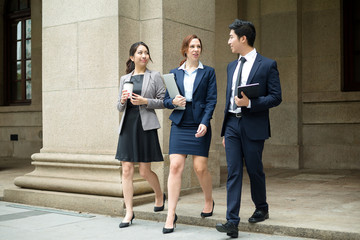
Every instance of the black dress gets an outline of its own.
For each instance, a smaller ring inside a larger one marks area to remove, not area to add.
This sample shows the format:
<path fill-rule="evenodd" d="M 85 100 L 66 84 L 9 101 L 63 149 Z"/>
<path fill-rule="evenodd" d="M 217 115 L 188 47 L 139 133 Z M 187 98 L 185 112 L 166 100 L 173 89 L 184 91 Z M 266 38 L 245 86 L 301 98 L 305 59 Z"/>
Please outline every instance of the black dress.
<path fill-rule="evenodd" d="M 121 161 L 134 162 L 156 162 L 163 161 L 163 158 L 158 138 L 157 129 L 147 130 L 149 131 L 144 131 L 142 125 L 139 109 L 139 106 L 134 105 L 128 100 L 123 124 L 122 129 L 119 135 L 119 138 L 117 150 L 115 158 Z M 142 84 L 144 75 L 135 75 L 131 77 L 131 82 L 133 82 L 133 92 L 137 94 L 141 95 Z"/>

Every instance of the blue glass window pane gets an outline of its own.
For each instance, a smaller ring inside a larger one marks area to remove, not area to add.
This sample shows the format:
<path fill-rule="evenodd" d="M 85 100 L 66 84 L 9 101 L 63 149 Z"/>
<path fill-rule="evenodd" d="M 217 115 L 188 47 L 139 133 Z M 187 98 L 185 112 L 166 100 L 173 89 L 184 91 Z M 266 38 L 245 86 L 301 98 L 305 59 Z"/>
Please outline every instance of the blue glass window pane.
<path fill-rule="evenodd" d="M 26 40 L 26 57 L 27 59 L 31 58 L 31 40 Z"/>
<path fill-rule="evenodd" d="M 22 21 L 18 22 L 17 27 L 17 40 L 21 40 L 22 37 L 21 32 L 22 32 L 21 29 L 21 22 Z"/>
<path fill-rule="evenodd" d="M 26 20 L 26 38 L 31 38 L 31 19 L 27 19 L 29 20 Z"/>
<path fill-rule="evenodd" d="M 26 79 L 31 79 L 31 60 L 27 60 L 26 63 Z"/>
<path fill-rule="evenodd" d="M 32 91 L 31 86 L 31 81 L 26 81 L 26 98 L 27 100 L 31 100 L 32 98 L 32 93 L 31 89 Z"/>
<path fill-rule="evenodd" d="M 21 48 L 21 41 L 18 41 L 17 44 L 17 48 L 16 52 L 17 60 L 21 60 L 21 56 L 22 58 L 21 53 L 22 53 Z"/>
<path fill-rule="evenodd" d="M 17 80 L 21 80 L 21 75 L 22 77 L 21 70 L 21 62 L 17 62 Z"/>

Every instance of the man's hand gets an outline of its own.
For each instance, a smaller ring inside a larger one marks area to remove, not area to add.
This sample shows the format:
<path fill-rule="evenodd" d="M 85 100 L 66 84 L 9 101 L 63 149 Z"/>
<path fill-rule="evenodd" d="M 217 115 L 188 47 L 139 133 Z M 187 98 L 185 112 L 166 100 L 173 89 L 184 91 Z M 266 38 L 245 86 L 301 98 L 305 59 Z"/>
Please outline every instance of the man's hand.
<path fill-rule="evenodd" d="M 241 92 L 242 98 L 237 98 L 239 97 L 235 96 L 235 104 L 239 107 L 247 107 L 249 104 L 249 98 L 243 93 L 245 92 Z"/>

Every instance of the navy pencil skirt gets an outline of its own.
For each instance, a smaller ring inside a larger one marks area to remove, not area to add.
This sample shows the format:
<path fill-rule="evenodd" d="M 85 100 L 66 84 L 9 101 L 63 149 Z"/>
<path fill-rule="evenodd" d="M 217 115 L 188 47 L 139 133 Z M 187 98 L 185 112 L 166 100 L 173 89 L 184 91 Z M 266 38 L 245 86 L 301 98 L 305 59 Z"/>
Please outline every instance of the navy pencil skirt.
<path fill-rule="evenodd" d="M 208 157 L 211 140 L 211 126 L 209 125 L 207 129 L 207 133 L 203 137 L 197 138 L 195 137 L 199 124 L 195 123 L 193 116 L 192 107 L 192 103 L 187 101 L 185 112 L 182 120 L 179 125 L 172 123 L 171 128 L 169 144 L 169 154 L 177 154 L 194 155 Z"/>

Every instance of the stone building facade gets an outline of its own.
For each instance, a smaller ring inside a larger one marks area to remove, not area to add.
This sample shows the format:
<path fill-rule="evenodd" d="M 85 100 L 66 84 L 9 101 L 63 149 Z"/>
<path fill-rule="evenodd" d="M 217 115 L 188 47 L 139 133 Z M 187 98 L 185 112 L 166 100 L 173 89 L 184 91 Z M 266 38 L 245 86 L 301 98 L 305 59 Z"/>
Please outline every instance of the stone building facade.
<path fill-rule="evenodd" d="M 209 161 L 214 187 L 220 186 L 226 167 L 225 153 L 221 143 L 220 130 L 224 113 L 227 64 L 236 58 L 231 52 L 227 43 L 229 32 L 228 26 L 236 17 L 253 21 L 257 30 L 255 45 L 258 52 L 277 61 L 283 93 L 283 103 L 270 111 L 272 136 L 266 143 L 263 157 L 265 168 L 320 169 L 360 169 L 360 91 L 342 91 L 344 77 L 343 4 L 343 0 L 196 0 L 45 0 L 31 0 L 32 48 L 32 97 L 30 105 L 11 105 L 4 102 L 4 91 L 0 91 L 0 158 L 31 158 L 36 170 L 14 180 L 18 188 L 5 190 L 5 200 L 55 207 L 113 214 L 118 214 L 122 203 L 121 166 L 114 158 L 118 135 L 117 130 L 120 117 L 116 107 L 119 79 L 124 73 L 129 48 L 132 43 L 140 40 L 148 43 L 153 61 L 148 67 L 166 74 L 181 61 L 180 48 L 182 40 L 186 35 L 195 33 L 201 38 L 204 46 L 201 62 L 215 68 L 218 88 L 218 101 L 212 122 L 213 134 Z M 153 164 L 164 190 L 168 173 L 169 110 L 157 110 L 161 125 L 158 135 L 166 162 Z M 0 58 L 0 87 L 5 88 L 5 55 L 4 42 L 6 21 L 0 19 Z M 187 161 L 182 187 L 184 192 L 199 188 L 191 161 Z M 149 199 L 149 185 L 136 175 L 135 193 Z M 7 1 L 0 0 L 0 17 L 5 18 Z M 18 141 L 10 141 L 10 135 L 18 134 Z"/>

